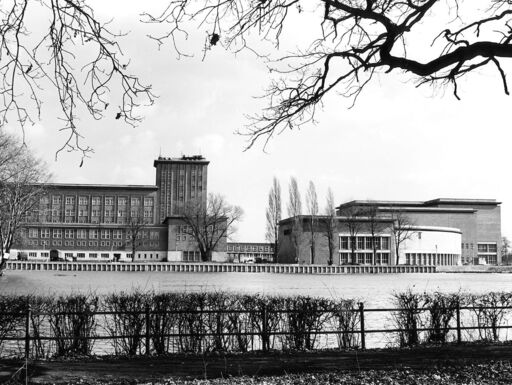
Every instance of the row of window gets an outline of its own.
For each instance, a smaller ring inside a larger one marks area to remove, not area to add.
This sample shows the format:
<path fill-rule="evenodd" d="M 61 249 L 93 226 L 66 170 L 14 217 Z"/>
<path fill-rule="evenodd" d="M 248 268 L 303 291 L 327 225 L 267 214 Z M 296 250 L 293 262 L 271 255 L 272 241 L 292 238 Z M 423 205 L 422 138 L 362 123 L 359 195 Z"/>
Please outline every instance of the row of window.
<path fill-rule="evenodd" d="M 114 259 L 113 255 L 109 253 L 97 253 L 93 252 L 89 253 L 80 252 L 75 254 L 70 252 L 63 253 L 65 258 L 72 258 L 85 259 L 87 255 L 88 259 L 99 259 L 97 258 L 106 259 Z M 139 253 L 136 255 L 136 259 L 160 259 L 161 255 L 157 253 L 156 254 L 150 253 Z M 38 258 L 38 252 L 34 251 L 30 251 L 32 252 L 28 252 L 28 256 L 31 258 Z M 49 252 L 44 251 L 39 253 L 39 256 L 43 258 L 49 258 Z M 132 259 L 132 254 L 127 252 L 126 257 L 128 259 Z"/>
<path fill-rule="evenodd" d="M 273 247 L 267 246 L 258 246 L 252 245 L 254 246 L 248 245 L 228 245 L 227 247 L 227 251 L 241 252 L 246 251 L 244 252 L 249 252 L 253 251 L 254 252 L 258 251 L 263 252 L 261 251 L 269 252 L 273 252 Z"/>
<path fill-rule="evenodd" d="M 26 242 L 28 246 L 40 246 L 46 247 L 53 246 L 63 246 L 74 247 L 75 245 L 78 247 L 96 247 L 100 246 L 105 247 L 119 247 L 130 246 L 130 244 L 122 241 L 86 241 L 76 240 L 78 241 L 70 240 L 52 240 L 51 242 L 48 240 L 29 240 Z M 159 247 L 160 245 L 159 241 L 142 241 L 139 246 L 146 247 Z"/>
<path fill-rule="evenodd" d="M 143 217 L 146 218 L 153 218 L 153 208 L 146 208 L 143 210 L 137 209 L 133 209 L 129 211 L 122 209 L 115 211 L 107 208 L 104 210 L 94 209 L 90 210 L 86 208 L 83 209 L 81 208 L 77 210 L 74 208 L 72 209 L 66 209 L 63 211 L 59 209 L 43 209 L 35 210 L 31 213 L 34 215 L 45 216 L 51 215 L 54 217 L 60 217 L 63 212 L 66 217 L 70 216 L 87 217 L 89 216 L 94 217 L 99 217 L 103 214 L 104 217 L 114 217 L 117 212 L 117 217 L 127 217 L 128 213 L 133 218 Z"/>
<path fill-rule="evenodd" d="M 372 264 L 379 265 L 385 265 L 389 264 L 390 256 L 390 252 L 382 252 L 376 253 L 375 257 L 375 261 L 373 261 L 374 256 L 373 253 L 368 253 L 358 252 L 354 254 L 355 260 L 352 259 L 351 253 L 341 252 L 339 254 L 340 260 L 340 264 L 345 264 L 352 263 L 374 265 Z"/>
<path fill-rule="evenodd" d="M 183 261 L 188 262 L 197 262 L 201 261 L 201 256 L 199 251 L 183 251 Z"/>
<path fill-rule="evenodd" d="M 132 230 L 112 229 L 66 229 L 56 228 L 52 229 L 46 228 L 28 228 L 28 238 L 50 238 L 50 233 L 53 238 L 62 238 L 71 239 L 75 238 L 80 239 L 99 239 L 97 238 L 106 239 L 123 239 L 125 235 L 127 240 L 128 239 L 132 238 Z M 150 231 L 145 230 L 137 232 L 136 239 L 145 239 L 158 240 L 160 235 L 158 231 Z"/>
<path fill-rule="evenodd" d="M 378 236 L 374 237 L 368 236 L 358 236 L 354 237 L 344 236 L 339 236 L 339 246 L 340 250 L 352 250 L 352 242 L 354 242 L 354 250 L 373 250 L 375 241 L 375 250 L 390 250 L 390 236 Z"/>
<path fill-rule="evenodd" d="M 478 253 L 497 253 L 497 244 L 495 243 L 478 243 Z"/>
<path fill-rule="evenodd" d="M 115 197 L 109 196 L 102 197 L 98 196 L 89 197 L 87 196 L 78 196 L 78 204 L 84 206 L 89 205 L 89 201 L 94 206 L 100 206 L 103 200 L 105 206 L 113 206 L 115 202 Z M 129 200 L 131 206 L 140 206 L 142 202 L 145 207 L 154 206 L 154 199 L 151 197 L 130 197 L 132 198 L 124 197 L 117 197 L 117 206 L 126 206 Z M 52 205 L 58 205 L 62 204 L 63 198 L 61 195 L 53 195 L 51 198 Z M 76 201 L 76 196 L 64 196 L 64 201 L 65 205 L 74 205 Z M 43 196 L 40 200 L 40 204 L 46 205 L 50 203 L 50 196 Z"/>
<path fill-rule="evenodd" d="M 460 256 L 456 254 L 449 254 L 439 253 L 441 254 L 433 253 L 406 253 L 406 258 L 405 263 L 408 265 L 456 265 Z"/>

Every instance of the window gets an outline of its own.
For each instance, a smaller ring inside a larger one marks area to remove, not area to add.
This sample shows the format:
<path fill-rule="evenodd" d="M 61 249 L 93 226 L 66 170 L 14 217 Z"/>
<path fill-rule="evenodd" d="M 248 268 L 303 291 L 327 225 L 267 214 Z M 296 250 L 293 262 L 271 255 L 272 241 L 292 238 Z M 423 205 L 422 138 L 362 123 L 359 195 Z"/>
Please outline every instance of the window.
<path fill-rule="evenodd" d="M 74 238 L 74 229 L 65 229 L 64 235 L 65 233 L 65 238 L 71 239 L 69 238 Z"/>
<path fill-rule="evenodd" d="M 91 201 L 92 205 L 97 206 L 99 206 L 101 204 L 101 200 L 100 197 L 99 197 L 95 196 L 97 197 L 92 197 Z"/>
<path fill-rule="evenodd" d="M 138 197 L 132 197 L 131 200 L 131 206 L 136 206 L 140 205 L 140 198 Z"/>
<path fill-rule="evenodd" d="M 69 217 L 74 216 L 74 210 L 72 209 L 66 209 L 65 212 L 65 216 Z"/>
<path fill-rule="evenodd" d="M 96 229 L 90 229 L 89 232 L 89 239 L 98 239 L 98 230 Z"/>
<path fill-rule="evenodd" d="M 65 199 L 65 204 L 68 205 L 73 205 L 75 202 L 75 197 L 73 196 L 66 196 Z"/>
<path fill-rule="evenodd" d="M 124 210 L 118 210 L 118 217 L 122 217 L 121 218 L 126 216 L 126 211 Z"/>
<path fill-rule="evenodd" d="M 390 250 L 390 241 L 389 237 L 382 237 L 381 240 L 381 249 L 384 250 Z"/>
<path fill-rule="evenodd" d="M 98 255 L 97 253 L 89 253 L 89 258 L 95 259 L 99 256 Z"/>
<path fill-rule="evenodd" d="M 50 238 L 50 230 L 47 228 L 42 228 L 41 231 L 41 238 Z"/>
<path fill-rule="evenodd" d="M 110 230 L 106 229 L 102 229 L 101 232 L 101 238 L 104 239 L 110 239 Z"/>
<path fill-rule="evenodd" d="M 29 228 L 28 235 L 29 238 L 37 238 L 38 236 L 38 229 L 36 228 Z"/>
<path fill-rule="evenodd" d="M 149 206 L 153 206 L 153 198 L 149 197 L 150 198 L 144 198 L 144 206 L 148 207 Z"/>
<path fill-rule="evenodd" d="M 118 206 L 125 206 L 127 203 L 127 198 L 125 197 L 118 197 Z"/>
<path fill-rule="evenodd" d="M 60 205 L 61 203 L 61 196 L 52 196 L 52 204 L 55 205 Z"/>
<path fill-rule="evenodd" d="M 79 239 L 85 239 L 86 237 L 86 230 L 84 229 L 77 229 L 76 232 L 76 238 Z"/>
<path fill-rule="evenodd" d="M 114 198 L 112 197 L 105 197 L 105 205 L 108 206 L 112 206 L 114 203 Z"/>
<path fill-rule="evenodd" d="M 53 229 L 53 235 L 52 233 L 53 238 L 61 238 L 62 236 L 62 229 Z"/>
<path fill-rule="evenodd" d="M 364 242 L 365 238 L 363 237 L 357 237 L 357 249 L 362 250 L 366 247 L 365 246 Z"/>
<path fill-rule="evenodd" d="M 341 236 L 340 239 L 340 249 L 344 250 L 348 250 L 349 248 L 349 246 L 348 237 L 344 236 Z"/>
<path fill-rule="evenodd" d="M 37 252 L 29 252 L 28 255 L 30 257 L 37 257 Z"/>
<path fill-rule="evenodd" d="M 132 208 L 131 213 L 131 217 L 138 217 L 139 215 L 139 211 L 137 210 L 133 210 Z"/>
<path fill-rule="evenodd" d="M 47 205 L 45 204 L 49 204 L 49 197 L 47 196 L 42 196 L 40 199 L 40 204 Z"/>
<path fill-rule="evenodd" d="M 96 209 L 93 209 L 92 212 L 92 216 L 95 217 L 99 217 L 100 213 L 100 211 Z"/>
<path fill-rule="evenodd" d="M 68 258 L 73 258 L 73 253 L 65 253 L 65 257 Z"/>
<path fill-rule="evenodd" d="M 79 199 L 79 205 L 87 205 L 88 203 L 88 197 L 82 196 L 80 196 Z"/>
<path fill-rule="evenodd" d="M 113 230 L 113 239 L 122 239 L 122 230 L 116 229 L 117 230 Z"/>
<path fill-rule="evenodd" d="M 144 218 L 150 218 L 154 215 L 153 214 L 151 210 L 144 210 Z"/>
<path fill-rule="evenodd" d="M 373 249 L 372 242 L 373 244 L 372 239 L 372 237 L 366 237 L 365 240 L 365 246 L 367 250 L 369 250 Z"/>
<path fill-rule="evenodd" d="M 109 258 L 109 254 L 107 253 L 101 253 L 101 258 L 109 259 L 107 258 Z"/>
<path fill-rule="evenodd" d="M 49 252 L 41 252 L 41 257 L 46 258 L 50 257 L 49 256 Z"/>
<path fill-rule="evenodd" d="M 153 240 L 159 240 L 159 232 L 155 231 L 150 231 L 150 239 Z"/>
<path fill-rule="evenodd" d="M 112 214 L 112 210 L 107 209 L 106 211 L 105 209 L 105 215 L 106 217 L 110 217 L 114 214 Z"/>
<path fill-rule="evenodd" d="M 485 244 L 478 244 L 478 252 L 487 252 L 487 245 Z"/>

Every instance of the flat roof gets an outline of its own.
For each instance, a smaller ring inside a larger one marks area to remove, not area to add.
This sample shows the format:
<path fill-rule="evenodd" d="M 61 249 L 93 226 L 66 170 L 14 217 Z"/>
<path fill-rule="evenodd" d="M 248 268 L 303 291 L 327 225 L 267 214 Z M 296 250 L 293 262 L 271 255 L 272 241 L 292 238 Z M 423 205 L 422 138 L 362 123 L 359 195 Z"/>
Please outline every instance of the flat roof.
<path fill-rule="evenodd" d="M 158 190 L 158 187 L 154 185 L 128 185 L 106 184 L 88 184 L 66 183 L 47 183 L 46 186 L 50 187 L 66 189 L 77 189 L 81 188 L 86 189 L 118 189 L 139 190 Z"/>
<path fill-rule="evenodd" d="M 494 199 L 479 199 L 457 198 L 437 198 L 432 200 L 422 201 L 397 201 L 375 200 L 354 200 L 343 203 L 336 207 L 338 210 L 343 208 L 355 206 L 367 206 L 390 207 L 399 207 L 403 208 L 408 207 L 429 207 L 439 205 L 492 205 L 496 206 L 502 204 Z"/>
<path fill-rule="evenodd" d="M 154 166 L 155 168 L 157 164 L 162 163 L 170 163 L 168 164 L 176 163 L 199 164 L 205 164 L 205 165 L 209 164 L 209 161 L 205 159 L 202 155 L 195 155 L 189 156 L 183 155 L 180 157 L 164 157 L 160 156 L 156 159 L 154 161 Z"/>

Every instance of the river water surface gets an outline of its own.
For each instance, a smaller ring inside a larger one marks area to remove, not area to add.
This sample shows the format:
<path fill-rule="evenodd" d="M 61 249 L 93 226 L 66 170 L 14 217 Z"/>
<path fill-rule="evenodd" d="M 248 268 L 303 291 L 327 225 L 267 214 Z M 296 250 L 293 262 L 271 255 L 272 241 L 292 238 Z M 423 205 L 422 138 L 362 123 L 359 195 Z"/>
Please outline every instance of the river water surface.
<path fill-rule="evenodd" d="M 390 305 L 391 294 L 410 288 L 419 292 L 430 291 L 455 292 L 460 290 L 465 292 L 478 293 L 493 291 L 512 291 L 512 274 L 500 273 L 456 273 L 410 274 L 354 275 L 321 275 L 254 273 L 197 273 L 145 272 L 73 272 L 41 271 L 5 271 L 4 276 L 0 277 L 0 287 L 3 293 L 44 294 L 63 294 L 73 292 L 94 292 L 98 294 L 136 289 L 162 291 L 194 292 L 199 291 L 227 291 L 243 293 L 255 293 L 279 295 L 308 295 L 315 296 L 352 298 L 364 301 L 367 307 L 381 307 Z"/>

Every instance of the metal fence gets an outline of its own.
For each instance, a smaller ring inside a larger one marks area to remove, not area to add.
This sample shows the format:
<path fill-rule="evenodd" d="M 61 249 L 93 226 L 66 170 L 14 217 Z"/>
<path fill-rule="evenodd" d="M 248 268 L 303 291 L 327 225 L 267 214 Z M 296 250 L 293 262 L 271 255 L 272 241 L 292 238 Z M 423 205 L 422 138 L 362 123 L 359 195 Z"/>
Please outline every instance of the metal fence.
<path fill-rule="evenodd" d="M 233 352 L 281 350 L 360 349 L 378 346 L 378 341 L 387 341 L 386 345 L 407 346 L 425 342 L 443 343 L 482 340 L 508 340 L 508 329 L 512 329 L 511 322 L 512 306 L 460 306 L 443 309 L 442 317 L 436 320 L 431 308 L 404 309 L 390 308 L 366 308 L 362 302 L 355 308 L 337 308 L 307 311 L 301 310 L 271 310 L 264 307 L 258 310 L 187 310 L 159 312 L 147 308 L 141 311 L 125 312 L 70 312 L 52 313 L 36 312 L 29 308 L 23 313 L 1 313 L 0 318 L 4 321 L 3 330 L 0 334 L 0 356 L 24 356 L 28 358 L 42 358 L 54 356 L 95 355 L 148 355 L 186 352 L 201 353 L 212 351 L 228 351 Z M 5 319 L 11 323 L 6 326 Z"/>

